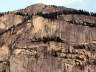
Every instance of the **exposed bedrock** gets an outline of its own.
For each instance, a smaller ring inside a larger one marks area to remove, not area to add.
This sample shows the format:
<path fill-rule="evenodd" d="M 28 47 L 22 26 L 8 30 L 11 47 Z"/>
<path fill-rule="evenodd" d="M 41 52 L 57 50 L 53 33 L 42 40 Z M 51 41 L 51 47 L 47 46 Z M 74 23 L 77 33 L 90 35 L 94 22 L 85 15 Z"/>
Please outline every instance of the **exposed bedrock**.
<path fill-rule="evenodd" d="M 27 15 L 21 16 L 23 15 L 17 15 L 14 13 L 12 14 L 7 14 L 3 16 L 0 17 L 0 72 L 96 72 L 96 27 L 94 26 L 96 22 L 96 17 L 84 15 L 79 15 L 73 14 L 57 16 L 59 17 L 57 19 L 53 19 L 45 18 L 41 16 L 35 15 L 33 15 L 29 17 Z M 44 7 L 44 6 L 45 5 L 41 6 Z"/>

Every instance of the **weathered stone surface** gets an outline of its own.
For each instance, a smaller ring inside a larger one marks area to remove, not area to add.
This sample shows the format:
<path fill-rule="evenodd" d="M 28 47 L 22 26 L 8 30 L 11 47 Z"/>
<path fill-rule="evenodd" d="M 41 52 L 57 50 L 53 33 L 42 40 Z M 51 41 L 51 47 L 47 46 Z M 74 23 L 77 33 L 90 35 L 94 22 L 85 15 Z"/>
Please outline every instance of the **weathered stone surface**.
<path fill-rule="evenodd" d="M 0 61 L 4 61 L 8 60 L 9 56 L 10 56 L 10 52 L 8 47 L 4 45 L 4 47 L 3 45 L 1 49 L 0 47 Z"/>
<path fill-rule="evenodd" d="M 59 11 L 63 9 L 58 8 L 58 7 L 54 9 L 54 7 L 40 4 L 41 5 L 34 6 L 31 10 L 31 7 L 24 10 L 20 10 L 20 12 L 25 13 L 21 11 L 29 12 L 28 13 L 29 15 L 25 14 L 21 14 L 19 15 L 14 12 L 11 14 L 5 14 L 5 15 L 0 17 L 0 72 L 95 72 L 96 70 L 96 27 L 88 26 L 91 24 L 95 24 L 96 22 L 96 17 L 84 15 L 71 14 L 67 15 L 59 15 L 57 19 L 53 19 L 47 18 L 40 16 L 34 14 L 37 12 L 43 11 L 42 7 L 43 9 L 44 7 L 44 13 L 48 12 L 49 13 L 56 11 L 54 10 Z M 41 9 L 39 10 L 32 11 L 32 9 L 34 9 L 39 6 L 40 6 Z M 35 15 L 30 16 L 31 12 Z"/>

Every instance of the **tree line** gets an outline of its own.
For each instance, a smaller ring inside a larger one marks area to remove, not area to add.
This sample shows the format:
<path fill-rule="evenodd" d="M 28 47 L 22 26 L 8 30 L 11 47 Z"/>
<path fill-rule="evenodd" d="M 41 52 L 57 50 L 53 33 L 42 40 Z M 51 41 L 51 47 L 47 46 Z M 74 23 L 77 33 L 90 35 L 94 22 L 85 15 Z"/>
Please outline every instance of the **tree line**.
<path fill-rule="evenodd" d="M 71 10 L 65 10 L 51 13 L 47 13 L 39 12 L 36 14 L 34 15 L 37 15 L 42 16 L 46 18 L 57 19 L 57 16 L 65 14 L 72 14 L 85 15 L 92 16 L 96 16 L 96 13 L 90 12 L 83 10 L 73 10 L 69 9 Z M 34 14 L 29 15 L 28 13 L 18 12 L 14 13 L 17 15 L 28 16 L 28 17 L 33 15 Z M 4 16 L 2 15 L 13 13 L 11 12 L 7 11 L 9 12 L 6 12 L 2 13 L 4 12 L 0 13 L 0 16 Z"/>
<path fill-rule="evenodd" d="M 64 10 L 62 11 L 57 12 L 49 13 L 38 12 L 37 15 L 42 16 L 45 18 L 56 19 L 58 19 L 56 18 L 60 15 L 67 14 L 73 14 L 82 15 L 95 16 L 96 18 L 96 13 L 90 12 L 83 10 L 66 10 L 68 11 Z"/>

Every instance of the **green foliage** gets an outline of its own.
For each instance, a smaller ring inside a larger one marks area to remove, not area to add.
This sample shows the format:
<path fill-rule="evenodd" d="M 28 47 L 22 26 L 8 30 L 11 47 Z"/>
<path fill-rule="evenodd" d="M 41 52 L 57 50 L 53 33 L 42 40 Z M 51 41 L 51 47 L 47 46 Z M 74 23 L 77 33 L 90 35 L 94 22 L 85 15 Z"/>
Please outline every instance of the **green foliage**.
<path fill-rule="evenodd" d="M 21 12 L 17 12 L 14 14 L 19 15 L 25 16 L 27 14 L 25 14 Z"/>
<path fill-rule="evenodd" d="M 53 19 L 57 19 L 57 14 L 58 16 L 57 12 L 51 13 L 45 13 L 45 14 L 41 12 L 40 12 L 36 14 L 45 18 Z"/>
<path fill-rule="evenodd" d="M 5 13 L 0 13 L 0 16 L 3 16 L 4 14 Z"/>
<path fill-rule="evenodd" d="M 32 13 L 31 15 L 27 13 L 19 12 L 14 13 L 17 15 L 26 16 L 27 16 L 27 19 L 31 19 L 32 17 Z"/>
<path fill-rule="evenodd" d="M 34 38 L 34 41 L 32 39 L 32 42 L 39 42 L 47 43 L 51 41 L 58 42 L 63 42 L 63 40 L 59 37 L 54 36 L 52 37 L 48 37 L 38 38 Z"/>
<path fill-rule="evenodd" d="M 41 17 L 52 19 L 58 19 L 56 18 L 60 15 L 67 14 L 71 14 L 84 15 L 92 16 L 96 16 L 96 13 L 90 12 L 83 10 L 73 10 L 69 9 L 71 10 L 65 10 L 56 12 L 48 13 L 39 12 L 35 15 L 43 16 Z"/>

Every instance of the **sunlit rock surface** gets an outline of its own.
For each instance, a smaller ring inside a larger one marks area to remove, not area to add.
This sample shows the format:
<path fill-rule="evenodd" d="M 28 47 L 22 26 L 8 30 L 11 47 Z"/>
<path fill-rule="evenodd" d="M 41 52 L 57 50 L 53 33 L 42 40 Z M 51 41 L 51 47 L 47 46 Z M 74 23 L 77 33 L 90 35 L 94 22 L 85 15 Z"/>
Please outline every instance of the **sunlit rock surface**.
<path fill-rule="evenodd" d="M 7 14 L 5 14 L 2 16 L 0 16 L 0 72 L 96 72 L 96 26 L 95 28 L 96 21 L 96 17 L 92 16 L 85 15 L 71 14 L 64 14 L 57 17 L 59 18 L 55 19 L 49 18 L 34 14 L 44 10 L 44 14 L 46 12 L 51 13 L 57 11 L 61 11 L 64 9 L 62 8 L 61 8 L 53 6 L 49 6 L 40 4 L 35 4 L 37 5 L 33 5 L 22 10 L 18 10 L 18 11 Z M 21 13 L 25 13 L 27 12 L 30 14 L 20 14 Z M 40 7 L 40 11 L 39 9 L 34 9 L 38 7 Z M 19 11 L 21 12 L 19 13 L 19 14 L 15 13 Z"/>

